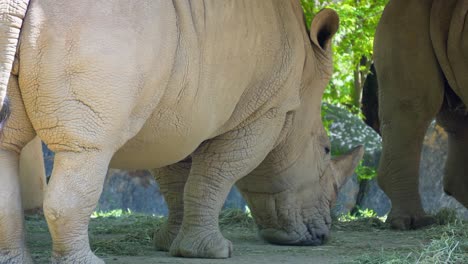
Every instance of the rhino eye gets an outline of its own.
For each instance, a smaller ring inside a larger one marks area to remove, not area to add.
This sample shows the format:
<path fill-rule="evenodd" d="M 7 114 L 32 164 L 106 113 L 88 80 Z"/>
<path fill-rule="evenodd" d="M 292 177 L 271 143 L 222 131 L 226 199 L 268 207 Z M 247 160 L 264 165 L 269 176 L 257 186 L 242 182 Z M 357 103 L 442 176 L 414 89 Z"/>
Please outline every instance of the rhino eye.
<path fill-rule="evenodd" d="M 325 147 L 324 149 L 326 154 L 329 154 L 330 152 L 330 148 L 329 147 Z"/>

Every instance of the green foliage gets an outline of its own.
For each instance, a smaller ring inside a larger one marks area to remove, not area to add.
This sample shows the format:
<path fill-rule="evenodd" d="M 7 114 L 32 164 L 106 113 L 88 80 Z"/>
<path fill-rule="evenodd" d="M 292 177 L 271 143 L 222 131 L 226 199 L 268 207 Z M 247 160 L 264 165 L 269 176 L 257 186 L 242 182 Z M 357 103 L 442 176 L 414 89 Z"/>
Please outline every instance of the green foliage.
<path fill-rule="evenodd" d="M 343 222 L 355 221 L 360 219 L 363 218 L 377 218 L 377 214 L 371 209 L 364 209 L 357 208 L 357 209 L 345 215 L 340 216 L 338 219 L 338 221 Z"/>
<path fill-rule="evenodd" d="M 326 90 L 324 96 L 324 101 L 329 103 L 345 105 L 355 113 L 359 112 L 358 106 L 353 101 L 353 94 L 356 88 L 356 78 L 367 75 L 372 59 L 372 51 L 375 31 L 384 7 L 389 0 L 343 0 L 339 1 L 327 0 L 301 0 L 308 27 L 314 15 L 325 7 L 333 9 L 340 15 L 340 28 L 335 37 L 334 42 L 334 73 L 329 86 Z M 362 84 L 362 79 L 358 83 Z"/>
<path fill-rule="evenodd" d="M 376 177 L 377 174 L 375 169 L 371 167 L 363 165 L 363 164 L 362 160 L 355 171 L 358 177 L 359 182 L 360 181 L 365 180 L 370 180 Z"/>
<path fill-rule="evenodd" d="M 376 212 L 371 209 L 362 209 L 357 207 L 350 212 L 339 216 L 333 223 L 333 229 L 342 231 L 346 230 L 353 231 L 365 231 L 379 229 L 377 230 L 382 230 L 390 228 L 385 222 L 386 216 L 382 217 L 378 217 Z"/>

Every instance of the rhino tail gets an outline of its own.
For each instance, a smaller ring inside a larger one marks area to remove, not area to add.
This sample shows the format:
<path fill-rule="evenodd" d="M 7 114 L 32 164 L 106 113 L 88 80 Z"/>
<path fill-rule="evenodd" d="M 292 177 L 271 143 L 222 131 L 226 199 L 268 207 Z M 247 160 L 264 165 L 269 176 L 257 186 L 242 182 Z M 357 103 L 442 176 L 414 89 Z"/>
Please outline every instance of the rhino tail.
<path fill-rule="evenodd" d="M 29 4 L 29 0 L 0 0 L 0 111 L 0 130 L 8 116 L 9 111 L 6 97 L 8 84 L 13 66 L 18 45 L 21 27 Z"/>
<path fill-rule="evenodd" d="M 380 122 L 378 114 L 379 103 L 378 98 L 378 87 L 377 74 L 373 63 L 370 68 L 370 71 L 367 76 L 364 83 L 362 92 L 361 109 L 364 116 L 364 122 L 373 129 L 380 135 Z"/>
<path fill-rule="evenodd" d="M 462 87 L 468 87 L 468 75 L 465 73 L 468 72 L 468 39 L 464 36 L 468 36 L 468 20 L 466 20 L 468 13 L 468 1 L 450 0 L 434 0 L 431 11 L 430 20 L 430 32 L 435 54 L 446 79 L 450 87 L 465 104 L 468 105 L 468 90 Z"/>

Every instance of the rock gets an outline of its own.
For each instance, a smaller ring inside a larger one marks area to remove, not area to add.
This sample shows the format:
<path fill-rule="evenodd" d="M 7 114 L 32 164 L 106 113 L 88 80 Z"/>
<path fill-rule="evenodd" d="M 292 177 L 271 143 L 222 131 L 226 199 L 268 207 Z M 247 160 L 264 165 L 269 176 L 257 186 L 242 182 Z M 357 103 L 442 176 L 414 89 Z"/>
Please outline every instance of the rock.
<path fill-rule="evenodd" d="M 146 170 L 129 171 L 113 169 L 110 169 L 107 176 L 103 192 L 101 196 L 96 210 L 101 211 L 107 211 L 119 209 L 133 211 L 131 212 L 159 215 L 167 216 L 168 212 L 167 206 L 163 197 L 159 190 L 159 187 L 153 176 Z M 246 203 L 235 187 L 230 191 L 223 208 L 245 209 Z"/>
<path fill-rule="evenodd" d="M 466 208 L 453 198 L 445 194 L 443 190 L 443 178 L 445 162 L 447 155 L 448 144 L 447 141 L 447 135 L 443 128 L 437 125 L 433 121 L 427 132 L 424 140 L 424 144 L 421 156 L 420 171 L 420 193 L 423 206 L 426 212 L 433 214 L 437 213 L 440 209 L 445 208 L 455 209 L 459 217 L 468 220 L 468 209 Z"/>
<path fill-rule="evenodd" d="M 324 123 L 329 125 L 329 132 L 332 149 L 332 154 L 335 156 L 345 153 L 358 145 L 364 145 L 365 152 L 362 164 L 375 169 L 378 165 L 381 151 L 381 138 L 373 129 L 369 127 L 360 119 L 345 109 L 328 104 L 322 104 L 324 115 Z M 360 186 L 358 177 L 355 173 L 340 189 L 335 207 L 331 209 L 334 216 L 350 213 L 354 208 L 360 195 Z"/>
<path fill-rule="evenodd" d="M 160 215 L 167 215 L 168 211 L 165 201 L 154 178 L 148 171 L 144 170 L 129 171 L 113 169 L 109 169 L 102 194 L 96 209 L 98 211 L 107 211 L 121 209 L 125 211 L 129 210 L 133 212 Z"/>
<path fill-rule="evenodd" d="M 360 145 L 364 145 L 365 149 L 365 152 L 363 160 L 363 164 L 370 167 L 377 167 L 380 156 L 381 148 L 381 137 L 371 128 L 365 124 L 362 120 L 345 109 L 340 107 L 324 103 L 322 106 L 324 113 L 324 123 L 329 125 L 329 134 L 332 147 L 332 155 L 340 155 L 350 150 L 354 147 Z"/>
<path fill-rule="evenodd" d="M 46 145 L 43 143 L 42 142 L 42 146 L 44 161 L 46 173 L 46 177 L 49 178 L 51 175 L 53 167 L 54 159 L 54 153 L 48 149 Z"/>

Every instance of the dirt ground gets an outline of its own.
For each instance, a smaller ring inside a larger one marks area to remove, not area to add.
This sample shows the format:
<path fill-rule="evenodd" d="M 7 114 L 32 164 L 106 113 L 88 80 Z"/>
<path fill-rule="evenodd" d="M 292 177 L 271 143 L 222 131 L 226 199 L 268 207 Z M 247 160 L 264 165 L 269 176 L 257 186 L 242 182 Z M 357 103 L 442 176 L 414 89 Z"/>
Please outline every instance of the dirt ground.
<path fill-rule="evenodd" d="M 231 259 L 225 260 L 210 260 L 188 259 L 175 258 L 171 257 L 166 253 L 158 252 L 151 252 L 148 256 L 140 257 L 133 257 L 111 256 L 106 259 L 106 263 L 136 263 L 140 264 L 155 263 L 172 263 L 183 264 L 187 263 L 200 264 L 230 263 L 249 264 L 295 263 L 344 263 L 351 262 L 359 257 L 366 252 L 394 249 L 404 251 L 408 251 L 419 246 L 423 241 L 419 238 L 406 234 L 393 234 L 390 239 L 387 232 L 374 232 L 338 231 L 334 233 L 334 239 L 327 245 L 318 247 L 300 247 L 276 246 L 268 244 L 258 239 L 255 233 L 244 234 L 235 232 L 225 232 L 225 236 L 234 243 L 235 250 L 234 255 Z"/>
<path fill-rule="evenodd" d="M 386 228 L 382 224 L 367 220 L 356 222 L 341 223 L 334 225 L 331 238 L 326 245 L 317 247 L 276 246 L 268 244 L 258 238 L 255 228 L 245 225 L 223 226 L 223 234 L 234 243 L 234 256 L 226 260 L 209 260 L 174 258 L 163 252 L 153 251 L 151 240 L 152 230 L 160 224 L 161 220 L 155 220 L 148 216 L 140 217 L 106 218 L 92 219 L 90 227 L 92 249 L 109 264 L 116 263 L 149 264 L 147 263 L 196 264 L 233 263 L 243 264 L 308 263 L 416 263 L 403 260 L 413 255 L 413 259 L 417 259 L 418 252 L 433 239 L 437 239 L 438 231 L 433 228 L 416 231 L 399 232 Z M 51 242 L 43 216 L 34 216 L 27 219 L 28 243 L 36 263 L 49 263 Z M 466 260 L 446 263 L 468 263 L 468 247 L 462 250 L 466 250 Z M 466 245 L 468 241 L 465 240 L 461 242 Z"/>

